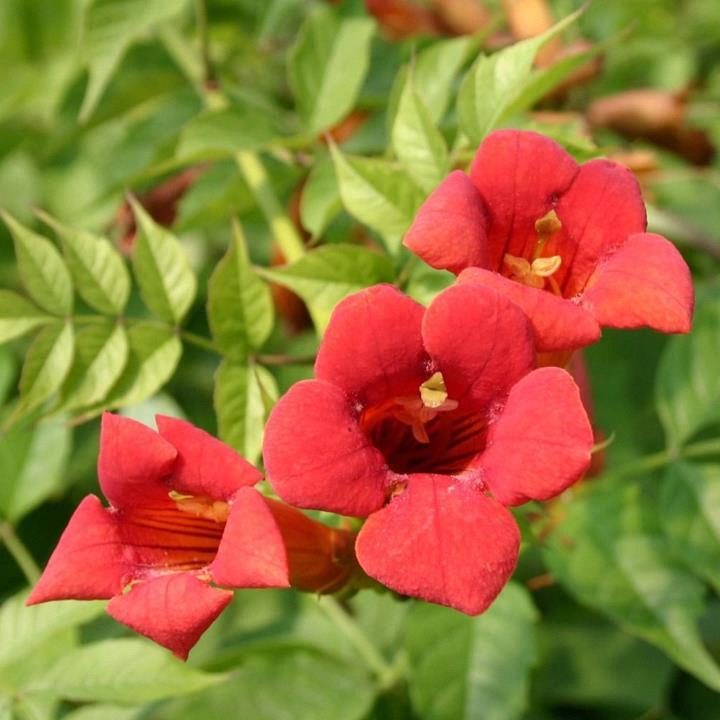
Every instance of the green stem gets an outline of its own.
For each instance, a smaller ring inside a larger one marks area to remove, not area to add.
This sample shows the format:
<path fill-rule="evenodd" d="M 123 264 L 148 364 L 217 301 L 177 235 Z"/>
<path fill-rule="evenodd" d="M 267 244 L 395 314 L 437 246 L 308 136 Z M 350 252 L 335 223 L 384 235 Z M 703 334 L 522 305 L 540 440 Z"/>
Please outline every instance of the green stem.
<path fill-rule="evenodd" d="M 181 338 L 188 343 L 210 352 L 220 354 L 220 352 L 213 342 L 209 339 L 191 332 L 185 330 L 181 330 L 180 333 Z"/>
<path fill-rule="evenodd" d="M 302 357 L 280 354 L 265 354 L 255 356 L 255 361 L 262 365 L 274 366 L 293 365 L 313 365 L 317 357 L 315 355 L 311 355 Z"/>
<path fill-rule="evenodd" d="M 195 0 L 195 13 L 196 23 L 200 44 L 200 50 L 203 69 L 203 84 L 205 88 L 210 89 L 216 87 L 216 79 L 210 55 L 207 10 L 204 0 Z"/>
<path fill-rule="evenodd" d="M 294 225 L 284 212 L 276 196 L 264 167 L 257 154 L 250 151 L 240 151 L 235 154 L 236 162 L 256 201 L 271 228 L 271 231 L 287 262 L 292 262 L 303 256 L 305 252 L 304 244 Z"/>
<path fill-rule="evenodd" d="M 318 606 L 338 628 L 345 636 L 362 658 L 369 669 L 377 678 L 382 687 L 387 687 L 386 683 L 397 676 L 397 668 L 393 665 L 389 665 L 374 644 L 367 638 L 353 618 L 343 609 L 339 602 L 332 597 L 326 595 L 318 599 Z"/>
<path fill-rule="evenodd" d="M 677 459 L 685 459 L 702 458 L 720 454 L 720 438 L 695 442 L 676 451 L 664 450 L 639 458 L 605 474 L 604 478 L 612 477 L 616 479 L 640 474 L 661 468 Z"/>
<path fill-rule="evenodd" d="M 41 573 L 39 568 L 31 554 L 24 544 L 15 532 L 14 528 L 7 521 L 0 524 L 0 538 L 7 549 L 12 556 L 30 584 L 33 585 L 38 581 Z"/>

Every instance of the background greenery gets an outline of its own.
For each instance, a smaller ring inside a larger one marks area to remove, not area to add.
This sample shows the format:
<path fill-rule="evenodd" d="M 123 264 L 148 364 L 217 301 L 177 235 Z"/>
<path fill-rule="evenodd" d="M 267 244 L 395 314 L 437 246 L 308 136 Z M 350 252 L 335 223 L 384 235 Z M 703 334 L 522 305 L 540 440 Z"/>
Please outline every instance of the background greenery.
<path fill-rule="evenodd" d="M 551 2 L 555 19 L 570 18 L 547 35 L 512 45 L 500 2 L 485 2 L 491 24 L 469 35 L 393 37 L 384 15 L 370 16 L 361 2 L 315 3 L 299 0 L 0 0 L 0 205 L 6 213 L 0 237 L 0 397 L 3 401 L 0 452 L 0 718 L 102 720 L 241 717 L 262 720 L 583 718 L 709 720 L 720 717 L 720 290 L 716 282 L 720 251 L 720 161 L 711 151 L 720 140 L 720 5 L 712 0 L 602 0 L 576 18 L 574 0 Z M 525 549 L 515 578 L 488 613 L 474 619 L 443 608 L 365 591 L 342 604 L 290 592 L 243 591 L 197 646 L 187 666 L 103 616 L 101 603 L 63 603 L 24 609 L 23 596 L 82 495 L 96 491 L 97 415 L 108 407 L 149 422 L 156 411 L 187 417 L 259 462 L 263 421 L 276 396 L 311 371 L 311 359 L 334 303 L 349 293 L 376 282 L 395 282 L 424 303 L 451 281 L 449 274 L 430 271 L 400 249 L 400 239 L 420 202 L 452 166 L 464 165 L 487 132 L 501 125 L 539 129 L 555 137 L 580 159 L 619 152 L 641 175 L 653 228 L 676 241 L 694 270 L 699 296 L 695 328 L 689 337 L 667 338 L 648 332 L 609 332 L 587 352 L 598 428 L 611 438 L 602 472 L 549 506 L 522 508 Z M 650 89 L 632 129 L 609 121 L 595 101 L 636 88 Z M 588 41 L 581 55 L 534 66 L 542 43 Z M 550 93 L 578 66 L 602 56 L 602 69 L 570 88 Z M 306 310 L 276 285 L 293 290 L 306 302 Z"/>

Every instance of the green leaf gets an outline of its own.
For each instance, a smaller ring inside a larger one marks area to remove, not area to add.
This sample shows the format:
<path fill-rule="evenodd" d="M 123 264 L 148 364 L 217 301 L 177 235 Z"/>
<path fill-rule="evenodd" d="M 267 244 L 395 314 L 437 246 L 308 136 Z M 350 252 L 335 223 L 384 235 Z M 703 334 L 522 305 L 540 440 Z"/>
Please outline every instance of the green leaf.
<path fill-rule="evenodd" d="M 56 231 L 61 239 L 66 262 L 79 293 L 88 304 L 100 312 L 111 315 L 119 315 L 123 312 L 130 293 L 130 277 L 124 261 L 112 244 L 105 238 L 88 232 L 67 227 L 44 212 L 38 212 L 39 217 Z"/>
<path fill-rule="evenodd" d="M 703 576 L 720 594 L 720 464 L 682 462 L 678 461 L 668 467 L 662 486 L 660 509 L 663 527 L 679 560 L 684 561 L 691 570 Z"/>
<path fill-rule="evenodd" d="M 267 647 L 257 646 L 232 673 L 231 681 L 201 694 L 180 705 L 168 708 L 169 714 L 161 716 L 166 720 L 180 717 L 184 720 L 203 720 L 222 717 L 244 718 L 254 720 L 361 720 L 368 716 L 376 692 L 372 681 L 357 663 L 344 663 L 334 656 L 309 647 L 280 647 L 269 642 Z"/>
<path fill-rule="evenodd" d="M 444 138 L 435 126 L 427 109 L 415 91 L 411 72 L 403 89 L 392 131 L 392 142 L 395 152 L 407 173 L 421 189 L 428 193 L 434 190 L 447 173 L 449 169 L 448 149 Z"/>
<path fill-rule="evenodd" d="M 239 222 L 235 221 L 233 225 L 233 233 L 227 253 L 218 264 L 209 280 L 208 291 L 208 319 L 213 336 L 220 351 L 229 358 L 242 361 L 251 352 L 260 348 L 271 333 L 274 320 L 274 308 L 270 291 L 266 283 L 260 279 L 253 269 L 249 259 L 245 239 Z"/>
<path fill-rule="evenodd" d="M 239 363 L 226 360 L 220 364 L 215 376 L 214 405 L 217 417 L 219 435 L 222 440 L 233 447 L 251 462 L 256 462 L 261 452 L 265 422 L 268 412 L 265 401 L 268 396 L 273 402 L 278 396 L 278 389 L 274 378 L 270 372 L 262 366 Z"/>
<path fill-rule="evenodd" d="M 20 276 L 32 299 L 42 308 L 53 315 L 66 316 L 72 313 L 73 303 L 73 289 L 69 272 L 60 254 L 52 242 L 26 228 L 5 212 L 0 212 L 13 237 Z"/>
<path fill-rule="evenodd" d="M 445 113 L 452 95 L 454 83 L 457 75 L 468 56 L 479 43 L 476 37 L 459 37 L 451 39 L 434 42 L 417 55 L 413 71 L 413 83 L 416 93 L 422 100 L 433 122 L 439 122 Z"/>
<path fill-rule="evenodd" d="M 122 373 L 128 361 L 129 347 L 127 332 L 123 326 L 108 321 L 94 324 L 78 333 L 76 337 L 75 361 L 62 390 L 62 398 L 57 409 L 67 411 L 93 405 L 104 400 Z"/>
<path fill-rule="evenodd" d="M 5 478 L 0 485 L 0 514 L 15 524 L 29 512 L 49 498 L 57 494 L 65 486 L 65 471 L 72 445 L 72 431 L 65 418 L 60 417 L 42 421 L 31 427 L 14 428 L 0 436 L 0 477 Z"/>
<path fill-rule="evenodd" d="M 0 609 L 0 675 L 4 675 L 9 669 L 34 655 L 56 637 L 65 633 L 68 629 L 93 619 L 103 612 L 104 602 L 95 602 L 63 601 L 29 607 L 24 606 L 28 594 L 24 592 L 4 601 Z"/>
<path fill-rule="evenodd" d="M 320 247 L 291 264 L 280 268 L 272 269 L 258 269 L 263 276 L 288 288 L 297 294 L 306 302 L 316 328 L 319 333 L 323 333 L 335 305 L 346 296 L 376 283 L 389 282 L 394 281 L 394 268 L 392 263 L 387 257 L 362 247 L 342 244 L 334 244 Z"/>
<path fill-rule="evenodd" d="M 182 354 L 182 344 L 171 328 L 151 322 L 140 322 L 128 330 L 129 355 L 126 367 L 118 382 L 105 402 L 107 406 L 117 408 L 138 404 L 153 395 L 165 385 L 174 373 Z"/>
<path fill-rule="evenodd" d="M 423 720 L 513 720 L 521 717 L 527 706 L 530 668 L 537 660 L 535 632 L 537 613 L 526 590 L 515 583 L 509 583 L 488 611 L 477 617 L 469 617 L 443 607 L 426 604 L 414 605 L 409 616 L 406 631 L 406 646 L 410 662 L 409 683 L 410 695 L 414 708 Z"/>
<path fill-rule="evenodd" d="M 385 160 L 343 155 L 335 146 L 330 145 L 343 204 L 348 211 L 359 220 L 384 235 L 391 236 L 402 236 L 412 223 L 416 211 L 424 199 L 424 195 L 405 173 Z"/>
<path fill-rule="evenodd" d="M 289 62 L 289 82 L 296 98 L 299 111 L 309 133 L 316 134 L 332 126 L 346 115 L 353 107 L 369 66 L 370 44 L 375 26 L 373 21 L 367 18 L 357 17 L 342 19 L 331 8 L 319 7 L 311 13 L 302 27 L 297 42 L 290 55 Z"/>
<path fill-rule="evenodd" d="M 54 320 L 20 295 L 8 290 L 0 290 L 0 343 L 5 342 L 23 335 L 38 326 Z"/>
<path fill-rule="evenodd" d="M 541 35 L 518 42 L 489 56 L 480 56 L 464 78 L 457 100 L 457 112 L 461 128 L 472 142 L 478 143 L 505 118 L 516 99 L 522 92 L 532 75 L 533 63 L 538 52 L 544 45 L 578 19 L 584 11 L 584 7 L 565 18 Z"/>
<path fill-rule="evenodd" d="M 544 554 L 550 571 L 578 601 L 607 615 L 628 632 L 656 645 L 682 667 L 716 690 L 720 689 L 720 670 L 701 642 L 697 622 L 704 610 L 704 585 L 676 560 L 654 514 L 650 499 L 643 494 L 639 485 L 607 480 L 586 489 L 585 494 L 562 507 L 565 517 L 546 545 Z"/>
<path fill-rule="evenodd" d="M 321 236 L 334 217 L 343 209 L 333 163 L 329 158 L 323 157 L 314 164 L 303 188 L 300 204 L 300 213 L 302 224 L 311 234 L 314 239 Z"/>
<path fill-rule="evenodd" d="M 217 159 L 229 156 L 240 150 L 260 150 L 282 135 L 275 115 L 252 106 L 236 104 L 228 108 L 205 111 L 186 124 L 182 131 L 175 154 L 176 159 L 184 163 Z"/>
<path fill-rule="evenodd" d="M 656 384 L 656 405 L 666 434 L 668 446 L 676 449 L 682 446 L 696 433 L 704 427 L 720 420 L 720 375 L 717 371 L 717 359 L 720 352 L 720 294 L 715 293 L 700 304 L 695 314 L 692 334 L 670 338 L 659 363 Z"/>
<path fill-rule="evenodd" d="M 132 708 L 101 704 L 90 704 L 75 710 L 63 716 L 63 720 L 136 720 L 144 710 L 138 708 Z"/>
<path fill-rule="evenodd" d="M 137 40 L 159 23 L 170 19 L 178 15 L 186 5 L 186 0 L 93 0 L 86 13 L 83 52 L 89 71 L 89 77 L 79 116 L 80 122 L 85 122 L 93 113 L 113 74 L 129 47 Z"/>
<path fill-rule="evenodd" d="M 13 421 L 28 413 L 41 405 L 60 389 L 71 367 L 74 356 L 74 330 L 72 324 L 58 322 L 43 329 L 34 340 L 27 353 L 20 380 L 20 400 L 12 416 Z"/>
<path fill-rule="evenodd" d="M 225 680 L 227 676 L 206 673 L 193 668 L 176 659 L 166 651 L 144 640 L 136 639 L 117 639 L 102 641 L 76 648 L 67 654 L 44 675 L 28 685 L 28 691 L 46 692 L 65 699 L 76 701 L 103 702 L 139 705 L 165 698 L 189 694 L 209 687 Z"/>
<path fill-rule="evenodd" d="M 161 319 L 179 325 L 191 306 L 197 292 L 197 282 L 188 260 L 185 250 L 172 233 L 157 224 L 137 201 L 131 198 L 131 202 L 139 230 L 133 254 L 133 268 L 144 300 L 150 310 Z"/>

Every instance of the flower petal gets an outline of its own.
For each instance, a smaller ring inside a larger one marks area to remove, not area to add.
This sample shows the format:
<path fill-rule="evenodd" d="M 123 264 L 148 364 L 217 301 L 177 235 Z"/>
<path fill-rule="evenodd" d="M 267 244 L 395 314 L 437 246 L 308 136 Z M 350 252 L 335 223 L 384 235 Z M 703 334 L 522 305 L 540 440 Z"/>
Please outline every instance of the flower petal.
<path fill-rule="evenodd" d="M 519 308 L 494 290 L 468 284 L 452 286 L 438 295 L 426 312 L 423 324 L 423 335 L 425 346 L 437 367 L 442 372 L 450 399 L 456 400 L 469 409 L 484 409 L 494 400 L 502 400 L 514 383 L 535 367 L 535 353 L 531 329 L 525 316 Z"/>
<path fill-rule="evenodd" d="M 366 573 L 397 592 L 455 608 L 472 615 L 481 613 L 491 604 L 511 575 L 516 563 L 521 535 L 509 510 L 476 489 L 447 477 L 434 475 L 412 475 L 405 491 L 393 499 L 388 506 L 370 517 L 361 530 L 356 543 L 357 558 Z"/>
<path fill-rule="evenodd" d="M 562 194 L 569 188 L 580 167 L 566 151 L 556 142 L 538 133 L 513 130 L 501 130 L 492 133 L 482 142 L 471 167 L 470 177 L 482 195 L 489 217 L 488 238 L 491 268 L 496 270 L 500 269 L 504 253 L 525 257 L 536 242 L 535 223 L 553 208 Z"/>
<path fill-rule="evenodd" d="M 382 402 L 392 397 L 416 393 L 419 385 L 428 378 L 425 369 L 427 358 L 422 345 L 420 330 L 424 308 L 390 285 L 377 285 L 351 295 L 338 304 L 333 313 L 321 344 L 315 366 L 316 377 L 342 388 L 349 396 L 365 405 Z"/>
<path fill-rule="evenodd" d="M 663 237 L 655 234 L 635 234 L 594 272 L 582 297 L 582 304 L 591 311 L 602 325 L 623 328 L 647 326 L 662 332 L 679 333 L 689 332 L 691 328 L 694 297 L 691 275 L 687 265 L 675 246 Z"/>
<path fill-rule="evenodd" d="M 598 323 L 591 313 L 573 301 L 559 297 L 547 291 L 531 287 L 504 277 L 499 274 L 477 268 L 470 268 L 462 273 L 458 279 L 459 283 L 472 283 L 497 290 L 522 309 L 532 326 L 535 345 L 539 353 L 583 347 L 598 341 L 601 333 Z"/>
<path fill-rule="evenodd" d="M 644 232 L 646 227 L 646 212 L 639 185 L 632 172 L 623 166 L 603 159 L 596 159 L 583 164 L 571 187 L 559 200 L 557 212 L 563 227 L 556 244 L 549 244 L 546 250 L 547 255 L 561 254 L 562 264 L 555 276 L 566 297 L 571 297 L 581 292 L 599 262 L 610 250 L 620 247 L 630 235 Z"/>
<path fill-rule="evenodd" d="M 87 600 L 96 599 L 107 599 L 120 592 L 125 582 L 130 579 L 132 570 L 131 560 L 125 555 L 116 520 L 112 512 L 103 507 L 99 499 L 92 494 L 83 499 L 71 518 L 41 577 L 26 602 L 32 604 L 54 600 L 69 599 Z"/>
<path fill-rule="evenodd" d="M 253 488 L 246 487 L 239 490 L 232 502 L 231 509 L 215 559 L 208 569 L 217 585 L 236 588 L 289 587 L 288 561 L 282 535 L 277 523 L 266 502 L 259 492 Z"/>
<path fill-rule="evenodd" d="M 176 449 L 152 429 L 132 419 L 105 412 L 102 418 L 98 467 L 99 482 L 105 496 L 114 507 L 123 508 L 159 501 L 166 501 L 169 488 L 165 481 L 173 470 L 177 455 Z"/>
<path fill-rule="evenodd" d="M 303 381 L 296 384 L 276 404 L 267 423 L 263 452 L 265 465 L 270 483 L 281 498 L 290 504 L 305 508 L 321 509 L 348 515 L 365 516 L 381 507 L 385 501 L 388 470 L 382 455 L 368 440 L 358 426 L 358 410 L 340 388 L 323 381 Z"/>
<path fill-rule="evenodd" d="M 545 500 L 555 496 L 582 477 L 590 464 L 593 441 L 593 433 L 577 387 L 569 374 L 560 368 L 548 367 L 535 370 L 515 385 L 499 418 L 489 429 L 486 449 L 481 459 L 481 471 L 485 482 L 497 500 L 505 505 L 518 505 L 531 500 Z"/>
<path fill-rule="evenodd" d="M 232 448 L 206 432 L 181 419 L 158 415 L 156 419 L 160 435 L 178 451 L 178 458 L 173 470 L 172 485 L 175 490 L 217 499 L 229 500 L 239 488 L 258 483 L 263 475 Z"/>
<path fill-rule="evenodd" d="M 232 592 L 211 587 L 187 572 L 160 575 L 148 580 L 134 584 L 127 593 L 113 597 L 106 610 L 113 618 L 170 650 L 181 659 L 186 659 L 191 649 L 233 598 Z"/>
<path fill-rule="evenodd" d="M 452 171 L 430 195 L 419 210 L 403 241 L 404 245 L 434 268 L 447 269 L 456 274 L 465 268 L 471 266 L 488 267 L 489 259 L 486 231 L 487 218 L 481 195 L 463 171 Z"/>

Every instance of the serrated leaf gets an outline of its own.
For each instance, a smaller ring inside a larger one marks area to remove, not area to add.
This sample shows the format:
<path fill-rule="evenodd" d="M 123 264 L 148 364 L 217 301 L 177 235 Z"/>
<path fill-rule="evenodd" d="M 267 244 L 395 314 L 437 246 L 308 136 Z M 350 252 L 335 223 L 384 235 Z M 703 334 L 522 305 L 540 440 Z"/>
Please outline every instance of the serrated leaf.
<path fill-rule="evenodd" d="M 14 292 L 0 289 L 0 343 L 6 342 L 17 337 L 21 336 L 40 325 L 50 322 L 55 319 L 44 313 L 29 301 Z"/>
<path fill-rule="evenodd" d="M 549 570 L 578 601 L 608 616 L 627 631 L 659 647 L 679 665 L 714 689 L 720 689 L 720 669 L 702 644 L 697 623 L 704 610 L 704 585 L 676 560 L 660 528 L 649 499 L 638 485 L 608 480 L 585 490 L 585 494 L 563 507 L 565 516 L 545 547 L 544 554 Z"/>
<path fill-rule="evenodd" d="M 377 283 L 394 281 L 394 268 L 392 263 L 387 257 L 362 247 L 340 244 L 321 246 L 290 265 L 273 269 L 258 269 L 263 276 L 288 288 L 297 294 L 306 302 L 316 328 L 320 334 L 324 331 L 335 305 L 347 295 Z"/>
<path fill-rule="evenodd" d="M 403 171 L 384 160 L 344 155 L 332 144 L 331 150 L 343 204 L 348 211 L 359 220 L 384 235 L 397 236 L 403 235 L 412 222 L 416 211 L 424 199 L 424 194 Z"/>
<path fill-rule="evenodd" d="M 444 138 L 435 125 L 428 111 L 415 91 L 412 72 L 410 73 L 401 95 L 392 131 L 392 142 L 394 150 L 406 172 L 420 188 L 430 194 L 449 171 L 449 159 L 447 146 Z"/>
<path fill-rule="evenodd" d="M 49 640 L 60 633 L 64 633 L 70 627 L 76 626 L 93 619 L 103 612 L 104 602 L 65 601 L 26 607 L 25 602 L 28 593 L 24 592 L 7 599 L 0 607 L 0 669 L 11 667 L 25 658 L 34 654 Z"/>
<path fill-rule="evenodd" d="M 103 702 L 140 705 L 164 698 L 189 694 L 209 687 L 225 680 L 225 675 L 206 673 L 191 667 L 176 659 L 165 650 L 139 639 L 117 639 L 102 641 L 76 648 L 67 654 L 44 675 L 28 685 L 28 691 L 43 692 L 74 701 Z"/>
<path fill-rule="evenodd" d="M 329 224 L 342 208 L 338 185 L 333 164 L 329 158 L 323 157 L 314 164 L 303 187 L 300 205 L 300 213 L 302 224 L 311 234 L 315 238 L 320 237 Z"/>
<path fill-rule="evenodd" d="M 39 216 L 58 233 L 61 238 L 65 259 L 79 294 L 89 305 L 102 313 L 113 315 L 122 315 L 130 293 L 130 277 L 125 263 L 120 255 L 106 238 L 81 230 L 69 228 L 45 213 L 39 212 Z"/>
<path fill-rule="evenodd" d="M 133 267 L 143 299 L 150 310 L 158 317 L 168 322 L 179 324 L 187 313 L 195 297 L 197 289 L 197 282 L 184 248 L 171 232 L 157 224 L 137 201 L 131 198 L 131 202 L 139 230 L 133 253 Z"/>
<path fill-rule="evenodd" d="M 129 354 L 126 368 L 106 401 L 107 406 L 117 408 L 138 404 L 153 395 L 165 385 L 174 373 L 182 353 L 182 344 L 172 329 L 150 322 L 142 322 L 135 325 L 128 330 Z"/>
<path fill-rule="evenodd" d="M 186 5 L 186 0 L 93 0 L 86 12 L 83 51 L 84 57 L 89 70 L 89 77 L 79 116 L 80 122 L 85 122 L 92 114 L 114 72 L 130 46 L 161 21 L 165 21 L 179 14 Z"/>
<path fill-rule="evenodd" d="M 527 706 L 531 666 L 537 661 L 535 630 L 537 614 L 527 590 L 514 583 L 509 583 L 488 611 L 477 617 L 468 617 L 446 608 L 427 604 L 414 605 L 408 617 L 405 646 L 410 657 L 409 690 L 413 706 L 422 720 L 514 720 L 521 717 Z"/>
<path fill-rule="evenodd" d="M 49 498 L 59 493 L 65 484 L 65 471 L 72 445 L 72 431 L 64 417 L 43 420 L 31 427 L 16 427 L 0 436 L 0 477 L 4 478 L 0 486 L 0 514 L 11 522 L 16 523 L 29 512 Z"/>
<path fill-rule="evenodd" d="M 40 406 L 60 389 L 71 367 L 74 356 L 74 330 L 72 324 L 58 322 L 43 329 L 34 340 L 27 353 L 20 378 L 20 400 L 12 416 L 13 421 Z"/>
<path fill-rule="evenodd" d="M 205 111 L 186 124 L 182 130 L 175 154 L 176 160 L 184 162 L 193 162 L 211 160 L 229 156 L 240 150 L 260 150 L 281 135 L 276 116 L 252 106 L 236 104 L 228 108 Z"/>
<path fill-rule="evenodd" d="M 233 224 L 233 233 L 227 253 L 218 264 L 209 281 L 208 288 L 208 319 L 213 336 L 220 351 L 229 358 L 243 361 L 251 351 L 259 349 L 271 333 L 274 320 L 274 308 L 270 291 L 265 282 L 255 273 L 250 262 L 241 226 L 236 220 Z"/>
<path fill-rule="evenodd" d="M 356 17 L 341 19 L 333 8 L 319 7 L 311 13 L 302 27 L 296 44 L 291 52 L 289 62 L 289 81 L 308 132 L 315 134 L 330 127 L 343 118 L 353 107 L 369 65 L 370 45 L 375 25 L 369 18 Z"/>
<path fill-rule="evenodd" d="M 56 410 L 69 411 L 99 403 L 105 398 L 121 375 L 127 363 L 129 352 L 127 333 L 123 326 L 108 321 L 92 325 L 82 330 L 76 335 L 75 360 L 62 390 L 62 398 Z"/>
<path fill-rule="evenodd" d="M 585 9 L 581 8 L 565 18 L 541 35 L 518 42 L 489 56 L 480 56 L 463 80 L 457 101 L 457 112 L 461 128 L 472 142 L 478 143 L 506 117 L 508 111 L 531 78 L 534 60 L 538 52 L 544 45 L 578 19 Z"/>
<path fill-rule="evenodd" d="M 260 455 L 268 410 L 265 400 L 267 396 L 277 401 L 278 389 L 274 378 L 268 370 L 261 366 L 244 364 L 225 360 L 219 367 L 215 376 L 214 405 L 218 422 L 219 435 L 222 440 L 233 447 L 251 462 L 256 462 Z"/>
<path fill-rule="evenodd" d="M 664 530 L 670 540 L 672 549 L 680 561 L 684 561 L 691 570 L 703 576 L 720 594 L 720 463 L 694 463 L 678 461 L 668 467 L 663 482 L 660 501 L 660 511 Z"/>
<path fill-rule="evenodd" d="M 720 420 L 720 375 L 717 371 L 717 359 L 720 352 L 720 295 L 715 293 L 700 304 L 695 314 L 692 334 L 671 338 L 662 354 L 658 369 L 656 383 L 656 406 L 666 434 L 668 446 L 678 449 L 703 427 Z"/>
<path fill-rule="evenodd" d="M 23 226 L 8 214 L 3 212 L 2 217 L 13 237 L 20 276 L 30 296 L 41 308 L 54 315 L 67 316 L 73 311 L 73 289 L 69 272 L 59 252 L 52 242 Z"/>

